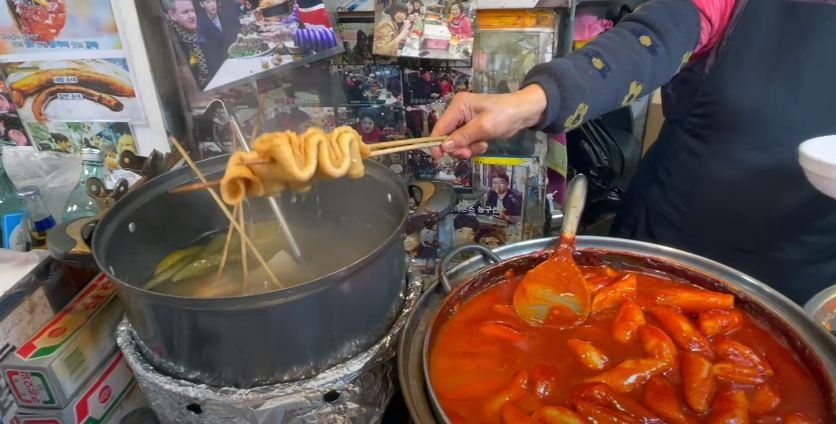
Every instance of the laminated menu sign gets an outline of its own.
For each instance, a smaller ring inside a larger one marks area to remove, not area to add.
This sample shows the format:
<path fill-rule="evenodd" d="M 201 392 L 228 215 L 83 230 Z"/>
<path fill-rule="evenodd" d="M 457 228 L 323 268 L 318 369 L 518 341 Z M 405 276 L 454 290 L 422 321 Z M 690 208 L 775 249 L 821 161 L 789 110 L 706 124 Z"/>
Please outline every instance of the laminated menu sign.
<path fill-rule="evenodd" d="M 126 59 L 121 58 L 105 59 L 12 62 L 2 65 L 13 100 L 24 122 L 34 121 L 43 123 L 52 121 L 107 120 L 115 121 L 124 120 L 140 121 L 144 119 L 143 110 L 134 88 Z"/>
<path fill-rule="evenodd" d="M 198 87 L 204 90 L 213 90 L 254 79 L 270 71 L 307 63 L 334 55 L 341 51 L 338 35 L 334 29 L 328 12 L 322 0 L 275 0 L 221 1 L 166 0 L 162 2 L 166 19 L 173 32 L 183 65 L 187 67 Z"/>
<path fill-rule="evenodd" d="M 19 406 L 30 408 L 45 408 L 60 409 L 66 406 L 78 390 L 115 348 L 114 332 L 122 313 L 121 304 L 115 299 L 115 285 L 103 275 L 95 279 L 72 301 L 36 334 L 0 363 L 0 368 Z"/>
<path fill-rule="evenodd" d="M 476 2 L 454 2 L 445 4 L 416 1 L 398 2 L 378 1 L 375 12 L 376 16 L 376 24 L 374 34 L 374 54 L 384 56 L 425 58 L 423 59 L 460 60 L 469 59 L 473 51 Z"/>
<path fill-rule="evenodd" d="M 121 50 L 122 45 L 110 0 L 7 0 L 0 7 L 0 55 L 54 51 Z"/>

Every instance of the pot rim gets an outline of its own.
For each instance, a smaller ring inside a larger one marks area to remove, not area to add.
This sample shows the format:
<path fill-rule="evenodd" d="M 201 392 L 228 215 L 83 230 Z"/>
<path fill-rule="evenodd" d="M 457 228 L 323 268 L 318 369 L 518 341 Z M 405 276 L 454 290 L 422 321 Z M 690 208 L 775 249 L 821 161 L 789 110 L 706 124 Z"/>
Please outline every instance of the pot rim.
<path fill-rule="evenodd" d="M 96 226 L 92 237 L 93 257 L 98 268 L 120 287 L 140 295 L 152 297 L 161 302 L 189 309 L 238 308 L 253 308 L 291 301 L 326 289 L 336 284 L 380 256 L 401 235 L 408 216 L 407 188 L 405 184 L 394 183 L 403 199 L 401 216 L 392 233 L 366 255 L 329 274 L 323 275 L 307 282 L 289 287 L 251 295 L 204 298 L 180 296 L 152 291 L 124 281 L 114 275 L 110 267 L 106 267 L 101 253 L 104 248 L 98 248 L 109 224 L 113 217 L 130 213 L 132 204 L 137 202 L 146 203 L 175 187 L 195 181 L 197 178 L 188 166 L 181 166 L 151 179 L 136 190 L 132 190 L 109 209 Z M 367 174 L 383 173 L 382 180 L 389 183 L 400 180 L 398 175 L 380 163 L 367 159 L 363 161 Z M 216 172 L 226 166 L 230 154 L 225 154 L 196 162 L 200 170 L 204 173 Z"/>
<path fill-rule="evenodd" d="M 724 283 L 723 287 L 733 295 L 737 301 L 751 302 L 768 311 L 793 330 L 802 343 L 812 350 L 819 363 L 830 374 L 822 376 L 825 382 L 829 381 L 831 389 L 831 409 L 836 405 L 836 356 L 828 353 L 836 351 L 836 340 L 801 307 L 771 287 L 744 273 L 721 263 L 692 253 L 662 245 L 622 238 L 578 235 L 576 250 L 605 252 L 628 255 L 640 255 L 701 274 Z M 422 373 L 428 402 L 434 413 L 444 423 L 452 422 L 446 415 L 434 390 L 429 371 L 429 357 L 430 343 L 441 312 L 456 295 L 478 280 L 478 276 L 489 271 L 505 267 L 511 262 L 539 255 L 552 250 L 559 238 L 554 237 L 526 241 L 499 248 L 493 251 L 497 254 L 530 248 L 545 243 L 545 248 L 529 250 L 503 258 L 501 262 L 479 267 L 460 279 L 450 292 L 442 294 L 443 298 L 428 324 L 421 346 Z M 475 257 L 467 259 L 449 271 L 454 272 L 472 266 L 481 260 L 488 262 L 489 258 Z M 422 299 L 436 290 L 446 291 L 440 279 L 426 292 Z M 806 370 L 815 376 L 815 370 L 804 363 Z M 446 270 L 439 268 L 439 274 L 446 278 Z M 798 354 L 796 347 L 788 346 L 794 353 Z M 776 331 L 769 322 L 770 331 Z"/>

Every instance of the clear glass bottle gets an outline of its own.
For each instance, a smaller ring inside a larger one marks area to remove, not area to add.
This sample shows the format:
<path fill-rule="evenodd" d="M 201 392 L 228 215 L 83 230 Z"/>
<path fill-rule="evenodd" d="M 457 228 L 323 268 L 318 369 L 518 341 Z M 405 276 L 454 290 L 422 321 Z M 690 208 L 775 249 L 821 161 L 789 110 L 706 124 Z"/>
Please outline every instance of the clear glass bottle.
<path fill-rule="evenodd" d="M 3 217 L 8 214 L 24 211 L 23 203 L 17 196 L 14 185 L 6 173 L 3 165 L 2 156 L 3 149 L 0 145 L 0 234 L 2 234 Z"/>
<path fill-rule="evenodd" d="M 57 223 L 47 208 L 45 204 L 38 188 L 33 186 L 20 188 L 17 192 L 18 197 L 22 200 L 28 212 L 28 216 L 30 223 L 30 230 L 32 245 L 33 248 L 43 248 L 46 244 L 46 238 L 47 232 L 53 228 Z"/>
<path fill-rule="evenodd" d="M 95 216 L 100 212 L 100 208 L 98 204 L 87 192 L 87 181 L 93 177 L 103 180 L 105 176 L 104 159 L 104 155 L 102 151 L 98 149 L 88 148 L 82 149 L 82 172 L 77 185 L 70 195 L 65 206 L 63 216 L 63 222 L 68 223 L 82 218 Z"/>

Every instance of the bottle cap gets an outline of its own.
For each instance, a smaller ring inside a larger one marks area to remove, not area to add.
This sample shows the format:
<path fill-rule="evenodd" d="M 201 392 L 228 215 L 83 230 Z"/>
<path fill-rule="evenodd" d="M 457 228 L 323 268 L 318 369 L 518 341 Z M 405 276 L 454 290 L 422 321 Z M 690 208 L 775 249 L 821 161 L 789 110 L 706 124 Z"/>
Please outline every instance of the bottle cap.
<path fill-rule="evenodd" d="M 17 189 L 17 196 L 20 198 L 26 198 L 40 195 L 40 192 L 38 188 L 34 186 L 28 186 Z"/>
<path fill-rule="evenodd" d="M 99 149 L 91 148 L 83 148 L 81 152 L 82 161 L 101 162 L 99 163 L 104 162 L 104 156 L 103 152 Z"/>

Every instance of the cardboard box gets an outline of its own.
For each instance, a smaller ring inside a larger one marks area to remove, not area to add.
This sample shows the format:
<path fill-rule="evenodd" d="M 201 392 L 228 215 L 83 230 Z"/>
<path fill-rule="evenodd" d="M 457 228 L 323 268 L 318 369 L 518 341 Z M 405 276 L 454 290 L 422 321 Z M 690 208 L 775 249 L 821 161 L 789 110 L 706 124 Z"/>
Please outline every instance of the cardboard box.
<path fill-rule="evenodd" d="M 122 313 L 122 306 L 115 298 L 115 286 L 103 274 L 95 279 L 41 330 L 0 363 L 0 368 L 20 407 L 61 409 L 67 406 L 74 395 L 115 349 L 115 330 Z"/>
<path fill-rule="evenodd" d="M 63 409 L 59 410 L 42 409 L 38 410 L 21 409 L 12 424 L 93 424 L 118 423 L 127 415 L 137 409 L 147 406 L 147 402 L 138 387 L 130 368 L 121 352 L 117 350 L 84 387 L 72 403 Z"/>
<path fill-rule="evenodd" d="M 34 334 L 55 315 L 47 297 L 45 287 L 38 287 L 32 292 L 22 296 L 18 303 L 9 307 L 7 314 L 0 310 L 0 360 L 7 356 L 12 355 L 15 348 Z M 15 400 L 9 387 L 4 379 L 0 378 L 0 423 L 9 422 L 14 415 L 17 408 Z"/>

